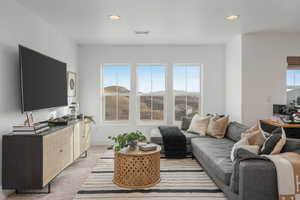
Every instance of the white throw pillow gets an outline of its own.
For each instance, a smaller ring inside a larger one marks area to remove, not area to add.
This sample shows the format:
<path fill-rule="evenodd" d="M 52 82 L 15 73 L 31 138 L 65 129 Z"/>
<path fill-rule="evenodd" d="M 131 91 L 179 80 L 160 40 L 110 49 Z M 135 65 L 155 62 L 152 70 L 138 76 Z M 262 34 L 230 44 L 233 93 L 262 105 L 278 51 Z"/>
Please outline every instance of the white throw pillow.
<path fill-rule="evenodd" d="M 193 118 L 192 119 L 189 129 L 187 131 L 191 132 L 198 133 L 198 134 L 203 136 L 206 135 L 207 130 L 209 122 L 211 117 L 209 116 L 203 117 L 198 114 L 195 114 Z"/>
<path fill-rule="evenodd" d="M 248 140 L 248 138 L 242 138 L 242 139 L 235 143 L 233 147 L 232 146 L 231 155 L 230 157 L 233 162 L 235 158 L 235 151 L 239 148 L 244 145 L 249 145 Z"/>

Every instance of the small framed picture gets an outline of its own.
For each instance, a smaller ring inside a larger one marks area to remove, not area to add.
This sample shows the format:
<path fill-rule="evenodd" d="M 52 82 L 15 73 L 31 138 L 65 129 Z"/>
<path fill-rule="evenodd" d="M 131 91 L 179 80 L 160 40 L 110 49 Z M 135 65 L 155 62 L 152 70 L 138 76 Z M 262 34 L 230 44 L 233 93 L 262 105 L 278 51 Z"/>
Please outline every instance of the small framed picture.
<path fill-rule="evenodd" d="M 76 73 L 72 72 L 67 72 L 68 88 L 68 96 L 71 97 L 75 97 L 76 95 L 76 86 L 77 84 Z"/>

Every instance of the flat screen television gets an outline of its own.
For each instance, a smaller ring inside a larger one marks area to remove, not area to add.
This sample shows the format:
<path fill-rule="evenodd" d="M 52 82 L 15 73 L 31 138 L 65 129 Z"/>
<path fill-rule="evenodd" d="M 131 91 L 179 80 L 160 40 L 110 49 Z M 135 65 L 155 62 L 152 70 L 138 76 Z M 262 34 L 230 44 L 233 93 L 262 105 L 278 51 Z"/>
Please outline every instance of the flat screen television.
<path fill-rule="evenodd" d="M 57 60 L 30 49 L 23 46 L 19 45 L 19 59 L 20 67 L 21 89 L 21 98 L 22 112 L 24 112 L 42 109 L 64 106 L 68 105 L 67 94 L 67 79 L 66 75 L 67 71 L 66 63 Z"/>

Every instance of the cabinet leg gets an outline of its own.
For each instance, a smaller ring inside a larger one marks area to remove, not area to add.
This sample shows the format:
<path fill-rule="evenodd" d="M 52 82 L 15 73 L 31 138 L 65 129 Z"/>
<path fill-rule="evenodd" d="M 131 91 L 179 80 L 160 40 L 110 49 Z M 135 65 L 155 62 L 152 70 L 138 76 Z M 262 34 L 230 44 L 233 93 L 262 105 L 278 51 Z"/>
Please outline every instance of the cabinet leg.
<path fill-rule="evenodd" d="M 86 150 L 84 153 L 84 157 L 85 159 L 88 155 L 88 152 Z"/>
<path fill-rule="evenodd" d="M 87 151 L 86 151 L 79 157 L 82 158 L 86 158 L 88 155 Z"/>
<path fill-rule="evenodd" d="M 51 183 L 52 182 L 48 183 L 47 187 L 47 191 L 43 192 L 44 191 L 39 192 L 31 191 L 28 192 L 17 189 L 16 190 L 16 194 L 47 194 L 51 193 Z"/>

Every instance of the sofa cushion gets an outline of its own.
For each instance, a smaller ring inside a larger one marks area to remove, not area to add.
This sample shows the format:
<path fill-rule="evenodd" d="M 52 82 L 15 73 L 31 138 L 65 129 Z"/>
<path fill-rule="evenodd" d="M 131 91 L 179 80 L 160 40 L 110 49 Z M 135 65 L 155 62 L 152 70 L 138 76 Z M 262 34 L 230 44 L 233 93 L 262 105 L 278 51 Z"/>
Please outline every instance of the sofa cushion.
<path fill-rule="evenodd" d="M 282 152 L 299 152 L 300 154 L 300 139 L 288 138 L 287 139 L 285 145 L 283 148 Z"/>
<path fill-rule="evenodd" d="M 240 123 L 236 122 L 230 122 L 227 128 L 226 133 L 226 137 L 236 142 L 240 140 L 241 138 L 241 133 L 242 133 L 249 129 L 249 127 Z"/>
<path fill-rule="evenodd" d="M 208 137 L 194 138 L 191 140 L 192 144 L 193 154 L 197 157 L 201 157 L 204 161 L 206 165 L 210 167 L 210 169 L 214 171 L 215 176 L 221 180 L 221 181 L 227 185 L 229 185 L 230 181 L 230 176 L 231 178 L 233 164 L 230 158 L 230 153 L 234 143 L 233 141 L 226 138 L 220 139 L 218 139 L 207 136 Z"/>
<path fill-rule="evenodd" d="M 155 128 L 151 130 L 150 135 L 150 140 L 152 143 L 159 144 L 159 145 L 163 144 L 163 142 L 161 134 L 158 128 Z M 187 132 L 188 131 L 182 131 L 182 132 L 186 137 L 186 141 L 187 145 L 190 144 L 191 144 L 191 138 L 201 137 L 199 135 Z"/>

